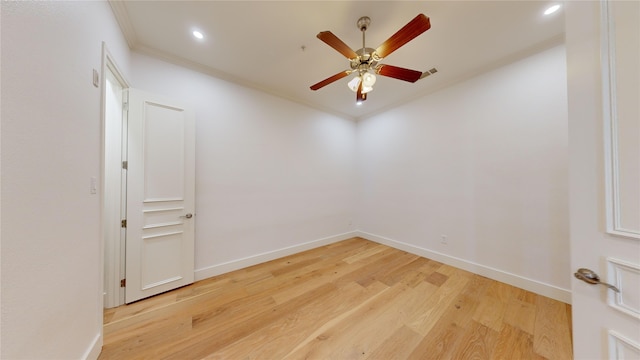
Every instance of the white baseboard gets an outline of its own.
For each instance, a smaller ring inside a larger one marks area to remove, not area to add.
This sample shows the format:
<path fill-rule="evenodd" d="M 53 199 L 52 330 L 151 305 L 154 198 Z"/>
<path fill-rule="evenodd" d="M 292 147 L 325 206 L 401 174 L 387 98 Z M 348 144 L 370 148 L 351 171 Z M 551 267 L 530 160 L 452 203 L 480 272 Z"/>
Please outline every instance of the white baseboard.
<path fill-rule="evenodd" d="M 354 237 L 359 237 L 437 261 L 517 287 L 569 304 L 571 303 L 571 290 L 561 288 L 535 280 L 524 277 L 470 261 L 395 240 L 362 231 L 353 231 L 296 245 L 243 258 L 195 270 L 195 281 L 201 280 L 287 256 Z"/>
<path fill-rule="evenodd" d="M 201 280 L 229 272 L 266 262 L 322 246 L 330 244 L 358 236 L 356 231 L 345 233 L 319 239 L 296 245 L 243 258 L 216 265 L 211 266 L 195 270 L 194 275 L 195 281 Z"/>
<path fill-rule="evenodd" d="M 101 352 L 103 343 L 102 340 L 102 332 L 101 332 L 96 335 L 96 336 L 89 347 L 85 352 L 85 353 L 82 358 L 82 359 L 89 360 L 97 360 Z"/>
<path fill-rule="evenodd" d="M 571 291 L 514 274 L 459 258 L 437 252 L 373 234 L 361 231 L 356 231 L 356 236 L 414 254 L 471 272 L 498 281 L 520 288 L 569 304 L 571 303 Z"/>

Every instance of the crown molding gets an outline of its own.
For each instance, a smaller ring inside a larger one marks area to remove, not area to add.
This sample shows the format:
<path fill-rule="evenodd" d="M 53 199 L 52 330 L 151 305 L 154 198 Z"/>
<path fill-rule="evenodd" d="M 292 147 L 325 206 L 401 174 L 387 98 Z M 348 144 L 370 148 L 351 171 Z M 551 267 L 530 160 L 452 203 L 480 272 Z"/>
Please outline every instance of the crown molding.
<path fill-rule="evenodd" d="M 314 104 L 293 96 L 288 95 L 246 80 L 222 71 L 217 70 L 211 67 L 153 48 L 142 46 L 136 46 L 131 49 L 138 53 L 162 60 L 163 61 L 211 76 L 221 80 L 236 84 L 237 85 L 255 90 L 280 98 L 332 115 L 351 121 L 356 121 L 357 118 L 348 114 L 336 111 L 332 109 Z"/>
<path fill-rule="evenodd" d="M 108 2 L 123 34 L 126 40 L 129 47 L 133 49 L 137 46 L 138 41 L 136 33 L 128 15 L 127 9 L 126 8 L 125 1 L 121 0 L 108 0 Z"/>
<path fill-rule="evenodd" d="M 398 102 L 392 103 L 378 110 L 359 116 L 356 120 L 363 120 L 386 112 L 403 105 L 414 101 L 444 89 L 471 79 L 477 76 L 490 72 L 499 68 L 526 58 L 559 45 L 564 44 L 565 41 L 563 33 L 528 47 L 522 50 L 500 59 L 484 66 L 476 68 L 448 81 L 439 84 L 424 91 L 417 92 L 412 96 L 406 98 Z M 418 81 L 426 81 L 422 79 Z"/>

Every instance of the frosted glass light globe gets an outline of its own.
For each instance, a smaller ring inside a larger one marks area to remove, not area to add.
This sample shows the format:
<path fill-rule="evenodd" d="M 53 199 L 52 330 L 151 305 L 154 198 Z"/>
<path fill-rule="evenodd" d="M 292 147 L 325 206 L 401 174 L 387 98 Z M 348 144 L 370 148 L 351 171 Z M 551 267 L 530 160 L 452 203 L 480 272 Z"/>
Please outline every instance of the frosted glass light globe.
<path fill-rule="evenodd" d="M 361 80 L 360 76 L 357 76 L 352 79 L 352 80 L 348 82 L 348 86 L 353 92 L 357 92 Z"/>
<path fill-rule="evenodd" d="M 363 87 L 367 87 L 372 88 L 376 81 L 376 76 L 373 74 L 367 72 L 362 76 L 363 80 Z"/>

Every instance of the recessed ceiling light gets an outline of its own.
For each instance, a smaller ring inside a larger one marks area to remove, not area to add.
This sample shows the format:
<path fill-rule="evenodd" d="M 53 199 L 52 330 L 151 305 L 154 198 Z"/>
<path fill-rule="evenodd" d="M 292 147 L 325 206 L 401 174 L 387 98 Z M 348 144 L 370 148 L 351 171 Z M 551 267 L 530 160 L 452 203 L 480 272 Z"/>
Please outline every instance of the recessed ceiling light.
<path fill-rule="evenodd" d="M 192 33 L 195 38 L 199 39 L 203 39 L 204 37 L 204 36 L 200 31 L 196 30 L 195 29 Z"/>
<path fill-rule="evenodd" d="M 548 8 L 544 11 L 544 15 L 549 15 L 556 12 L 558 9 L 559 11 L 560 6 L 559 3 Z"/>

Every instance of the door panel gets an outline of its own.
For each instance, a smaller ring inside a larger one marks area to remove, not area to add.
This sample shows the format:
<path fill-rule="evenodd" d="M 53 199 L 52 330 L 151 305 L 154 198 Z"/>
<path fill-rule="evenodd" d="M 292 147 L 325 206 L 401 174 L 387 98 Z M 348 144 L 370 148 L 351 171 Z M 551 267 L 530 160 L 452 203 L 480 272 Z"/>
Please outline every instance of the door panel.
<path fill-rule="evenodd" d="M 185 160 L 184 127 L 185 123 L 183 109 L 169 107 L 146 101 L 144 110 L 147 122 L 144 128 L 144 201 L 150 203 L 171 200 L 184 200 L 184 176 Z"/>
<path fill-rule="evenodd" d="M 591 284 L 575 279 L 572 284 L 572 306 L 574 354 L 576 359 L 610 359 L 637 358 L 640 341 L 640 319 L 634 315 L 640 303 L 639 279 L 637 270 L 640 265 L 640 243 L 635 229 L 640 219 L 640 182 L 638 177 L 640 153 L 638 105 L 640 82 L 640 7 L 638 2 L 602 1 L 598 2 L 565 2 L 566 44 L 567 48 L 569 131 L 571 261 L 573 269 L 588 268 L 600 275 L 601 281 L 614 285 L 620 292 L 599 284 Z"/>
<path fill-rule="evenodd" d="M 129 115 L 127 188 L 126 295 L 127 303 L 192 283 L 194 278 L 194 219 L 191 215 L 194 211 L 195 136 L 193 115 L 183 106 L 154 95 L 129 89 Z"/>
<path fill-rule="evenodd" d="M 607 212 L 607 229 L 609 233 L 640 239 L 640 156 L 640 107 L 639 103 L 640 95 L 640 1 L 603 1 L 601 9 L 602 26 L 601 30 L 603 42 L 602 47 L 603 85 L 603 117 L 605 129 L 604 135 Z"/>

